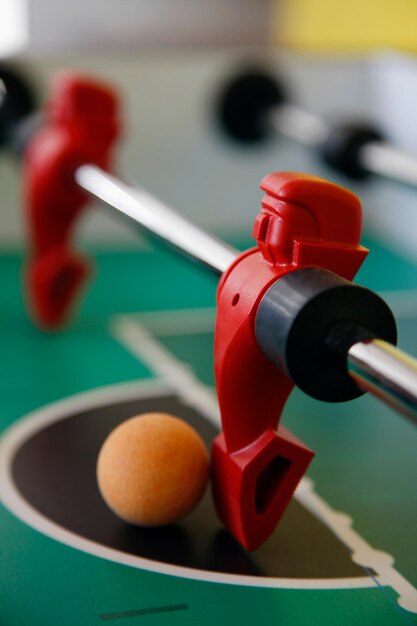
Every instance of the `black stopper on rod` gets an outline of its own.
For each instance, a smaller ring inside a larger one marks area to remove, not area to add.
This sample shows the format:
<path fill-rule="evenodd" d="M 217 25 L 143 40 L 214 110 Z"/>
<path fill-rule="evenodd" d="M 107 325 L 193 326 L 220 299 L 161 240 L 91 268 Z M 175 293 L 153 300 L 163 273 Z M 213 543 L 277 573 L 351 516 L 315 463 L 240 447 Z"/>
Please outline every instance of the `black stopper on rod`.
<path fill-rule="evenodd" d="M 359 397 L 363 393 L 347 373 L 347 353 L 351 346 L 359 342 L 377 337 L 395 345 L 397 338 L 395 319 L 388 305 L 376 294 L 325 269 L 311 267 L 290 272 L 277 280 L 268 290 L 260 303 L 256 319 L 256 337 L 261 350 L 281 369 L 286 372 L 296 385 L 314 398 L 331 402 L 339 402 Z"/>
<path fill-rule="evenodd" d="M 24 74 L 19 70 L 6 65 L 0 65 L 0 147 L 5 146 L 10 146 L 13 142 L 16 129 L 21 122 L 29 117 L 36 110 L 36 100 L 33 89 Z"/>
<path fill-rule="evenodd" d="M 226 85 L 218 95 L 217 104 L 217 119 L 224 132 L 234 139 L 243 143 L 254 144 L 267 139 L 271 131 L 268 113 L 275 107 L 285 102 L 287 98 L 283 87 L 271 75 L 257 68 L 253 68 L 239 74 Z"/>
<path fill-rule="evenodd" d="M 353 179 L 359 180 L 367 178 L 371 173 L 363 164 L 361 157 L 361 149 L 368 144 L 375 142 L 383 142 L 384 138 L 377 128 L 370 124 L 350 123 L 337 125 L 331 129 L 328 136 L 321 149 L 322 156 L 327 164 Z"/>

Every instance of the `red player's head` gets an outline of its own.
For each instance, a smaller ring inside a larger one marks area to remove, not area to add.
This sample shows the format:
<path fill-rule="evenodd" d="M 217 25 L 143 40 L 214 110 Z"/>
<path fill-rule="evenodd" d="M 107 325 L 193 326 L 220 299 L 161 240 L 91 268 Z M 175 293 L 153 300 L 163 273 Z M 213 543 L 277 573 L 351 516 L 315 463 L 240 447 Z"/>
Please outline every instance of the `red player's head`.
<path fill-rule="evenodd" d="M 361 204 L 357 196 L 340 186 L 311 175 L 291 172 L 278 172 L 267 175 L 261 182 L 260 186 L 266 193 L 262 200 L 262 209 L 256 220 L 253 234 L 266 259 L 272 262 L 281 262 L 282 258 L 289 259 L 292 253 L 294 241 L 303 242 L 303 241 L 314 242 L 319 245 L 357 246 L 360 240 L 362 224 L 362 213 Z"/>
<path fill-rule="evenodd" d="M 116 138 L 119 133 L 118 111 L 119 107 L 118 98 L 115 91 L 108 86 L 100 82 L 72 72 L 62 72 L 54 78 L 51 93 L 47 103 L 48 116 L 51 123 L 67 127 L 75 132 L 86 133 L 93 141 L 108 142 Z"/>

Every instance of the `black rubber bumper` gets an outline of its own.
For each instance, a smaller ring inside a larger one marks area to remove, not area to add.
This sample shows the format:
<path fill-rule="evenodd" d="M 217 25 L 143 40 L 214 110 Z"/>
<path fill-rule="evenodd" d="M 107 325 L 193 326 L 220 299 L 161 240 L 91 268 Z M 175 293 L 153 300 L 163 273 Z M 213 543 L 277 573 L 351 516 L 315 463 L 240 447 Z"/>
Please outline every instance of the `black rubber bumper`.
<path fill-rule="evenodd" d="M 256 316 L 256 337 L 261 350 L 306 393 L 317 399 L 333 402 L 345 401 L 359 396 L 363 393 L 356 385 L 347 373 L 347 354 L 350 347 L 357 342 L 376 337 L 396 345 L 397 335 L 395 319 L 388 305 L 375 293 L 322 268 L 305 268 L 288 273 L 273 284 L 262 299 Z"/>

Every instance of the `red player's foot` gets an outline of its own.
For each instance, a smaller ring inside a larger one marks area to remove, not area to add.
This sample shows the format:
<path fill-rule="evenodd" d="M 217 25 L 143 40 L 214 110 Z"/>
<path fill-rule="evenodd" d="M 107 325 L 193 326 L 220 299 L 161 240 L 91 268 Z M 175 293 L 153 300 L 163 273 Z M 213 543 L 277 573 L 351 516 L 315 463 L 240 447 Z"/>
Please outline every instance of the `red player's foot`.
<path fill-rule="evenodd" d="M 85 283 L 90 274 L 90 267 L 84 258 L 77 256 L 65 246 L 57 246 L 44 255 L 30 261 L 26 272 L 29 300 L 31 307 L 31 314 L 35 322 L 40 326 L 47 329 L 56 329 L 64 324 L 79 298 Z"/>
<path fill-rule="evenodd" d="M 232 453 L 227 452 L 223 433 L 214 440 L 212 452 L 212 481 L 215 503 L 219 516 L 228 529 L 245 548 L 250 551 L 257 549 L 272 533 L 285 510 L 297 486 L 313 457 L 314 453 L 284 427 L 279 426 L 278 431 L 268 429 L 250 445 Z"/>

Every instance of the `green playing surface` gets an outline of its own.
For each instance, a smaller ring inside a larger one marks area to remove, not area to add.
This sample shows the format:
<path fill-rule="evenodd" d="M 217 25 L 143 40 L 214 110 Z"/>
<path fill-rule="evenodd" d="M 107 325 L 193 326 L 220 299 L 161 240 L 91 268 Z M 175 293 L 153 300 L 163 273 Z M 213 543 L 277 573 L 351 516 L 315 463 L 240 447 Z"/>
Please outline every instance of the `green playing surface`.
<path fill-rule="evenodd" d="M 77 479 L 60 484 L 60 458 L 67 448 L 73 450 L 74 477 L 86 451 L 85 441 L 93 440 L 105 406 L 118 403 L 149 396 L 154 402 L 170 393 L 198 414 L 196 419 L 215 418 L 216 408 L 213 394 L 212 349 L 216 278 L 166 251 L 155 248 L 147 251 L 96 254 L 98 274 L 71 329 L 47 336 L 33 328 L 25 315 L 20 292 L 21 257 L 11 254 L 0 256 L 0 332 L 2 357 L 0 379 L 0 489 L 4 505 L 0 509 L 0 626 L 90 625 L 110 621 L 118 624 L 254 624 L 387 625 L 417 624 L 417 429 L 372 398 L 365 397 L 344 405 L 324 405 L 294 391 L 282 421 L 317 453 L 295 502 L 262 553 L 249 555 L 235 547 L 219 528 L 212 544 L 204 525 L 205 513 L 168 531 L 149 531 L 145 540 L 109 518 L 110 529 L 104 540 L 98 532 L 107 524 L 107 513 L 83 521 L 90 493 Z M 357 281 L 386 294 L 399 322 L 399 345 L 417 356 L 417 268 L 373 242 L 365 242 L 373 249 Z M 59 469 L 40 472 L 38 464 L 42 463 L 29 446 L 53 424 L 57 434 L 44 456 Z M 98 407 L 97 415 L 79 418 L 66 447 L 60 438 L 60 422 L 69 423 L 72 415 L 87 408 Z M 30 497 L 24 490 L 22 474 L 33 475 Z M 51 514 L 48 492 L 63 496 Z M 170 565 L 163 561 L 173 548 L 179 548 Z M 212 506 L 208 495 L 203 505 L 209 517 Z M 95 499 L 93 476 L 91 480 L 91 499 Z M 190 563 L 180 554 L 194 554 Z M 93 529 L 81 530 L 80 520 Z"/>

